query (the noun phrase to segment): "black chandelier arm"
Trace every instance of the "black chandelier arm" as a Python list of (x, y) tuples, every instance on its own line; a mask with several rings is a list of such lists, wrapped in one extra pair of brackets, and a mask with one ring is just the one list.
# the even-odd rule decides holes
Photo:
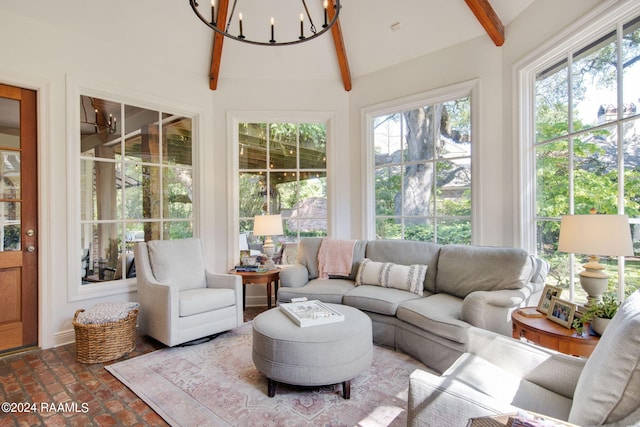
[[(312, 18), (309, 11), (305, 0), (301, 0), (305, 10), (305, 12), (309, 20), (310, 26), (310, 31), (314, 34), (316, 34), (317, 31), (314, 23), (313, 22)], [(301, 35), (301, 37), (305, 37), (303, 36)]]
[[(331, 20), (327, 24), (322, 26), (322, 30), (318, 32), (313, 32), (310, 36), (289, 41), (279, 42), (266, 41), (264, 42), (247, 39), (244, 35), (235, 35), (228, 32), (232, 20), (233, 14), (230, 15), (228, 24), (226, 29), (220, 29), (216, 24), (211, 22), (199, 12), (197, 0), (189, 0), (190, 5), (197, 17), (208, 27), (220, 35), (245, 43), (263, 46), (283, 46), (297, 44), (315, 39), (331, 29), (336, 22), (338, 21), (341, 8), (340, 0), (338, 0), (330, 1), (329, 7), (333, 6), (335, 9), (335, 14)], [(308, 12), (308, 10), (306, 11), (313, 29), (315, 29)], [(235, 9), (235, 0), (233, 8)]]

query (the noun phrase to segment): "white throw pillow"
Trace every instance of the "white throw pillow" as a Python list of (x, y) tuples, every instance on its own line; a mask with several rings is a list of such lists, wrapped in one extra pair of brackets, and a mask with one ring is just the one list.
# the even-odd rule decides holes
[(416, 264), (408, 266), (391, 263), (376, 262), (366, 258), (360, 264), (356, 278), (355, 286), (366, 285), (372, 285), (393, 288), (408, 291), (419, 295), (423, 295), (424, 280), (427, 272), (427, 265), (420, 264)]

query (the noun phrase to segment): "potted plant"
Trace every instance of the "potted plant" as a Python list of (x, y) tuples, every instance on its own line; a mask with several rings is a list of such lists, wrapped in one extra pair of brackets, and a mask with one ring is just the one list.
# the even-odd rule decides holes
[(584, 313), (580, 317), (576, 317), (573, 322), (573, 326), (578, 332), (582, 332), (585, 324), (590, 323), (595, 332), (601, 335), (604, 331), (609, 322), (614, 316), (619, 308), (620, 304), (612, 294), (602, 296), (602, 301), (593, 303), (589, 305)]

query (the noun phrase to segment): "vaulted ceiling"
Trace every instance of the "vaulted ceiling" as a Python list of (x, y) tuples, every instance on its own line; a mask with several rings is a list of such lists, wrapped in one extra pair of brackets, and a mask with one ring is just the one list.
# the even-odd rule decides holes
[[(104, 52), (104, 61), (153, 61), (164, 67), (176, 67), (188, 75), (208, 77), (211, 69), (213, 31), (196, 18), (187, 0), (156, 1), (148, 0), (99, 2), (82, 0), (38, 1), (23, 1), (1, 2), (0, 10), (20, 14), (43, 22), (41, 35), (28, 34), (46, 44), (48, 27), (54, 26), (78, 36), (92, 40), (97, 52)], [(352, 79), (479, 37), (485, 37), (488, 43), (500, 44), (499, 20), (505, 27), (535, 0), (375, 0), (342, 0), (340, 20), (345, 52)], [(309, 42), (287, 47), (268, 47), (254, 46), (227, 39), (224, 44), (219, 71), (219, 79), (277, 79), (344, 80), (331, 35), (325, 35)], [(258, 4), (269, 7), (267, 15), (281, 15), (285, 11), (296, 10), (290, 25), (297, 25), (295, 18), (299, 13), (299, 0), (261, 0)], [(255, 0), (238, 0), (238, 9), (243, 8), (248, 21)], [(54, 46), (55, 51), (62, 55), (83, 55), (85, 52), (65, 51), (63, 46)], [(285, 18), (279, 18), (278, 26), (284, 25)], [(309, 5), (323, 0), (306, 0)], [(199, 0), (205, 8), (209, 0)], [(496, 14), (492, 19), (489, 5)], [(137, 56), (131, 57), (128, 52), (137, 52)], [(102, 64), (87, 64), (88, 68)], [(508, 30), (504, 36), (508, 44)]]
[[(496, 46), (502, 46), (505, 40), (504, 35), (504, 25), (491, 5), (488, 0), (465, 0), (467, 5)], [(331, 29), (331, 34), (342, 81), (346, 91), (350, 91), (352, 87), (351, 73), (343, 35), (341, 23), (339, 17)], [(224, 45), (224, 37), (220, 34), (214, 32), (212, 47), (210, 77), (210, 88), (213, 90), (217, 89)], [(216, 21), (223, 24), (218, 27), (223, 29), (229, 16), (229, 0), (218, 0)], [(328, 17), (328, 21), (334, 21), (336, 14), (335, 7), (330, 7), (326, 10)], [(394, 22), (391, 26), (392, 31), (400, 30), (400, 22)], [(273, 33), (273, 23), (271, 27)]]

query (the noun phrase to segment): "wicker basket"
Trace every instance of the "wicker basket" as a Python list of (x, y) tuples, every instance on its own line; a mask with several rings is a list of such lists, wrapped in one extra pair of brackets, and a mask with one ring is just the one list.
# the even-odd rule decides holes
[(114, 360), (119, 358), (134, 350), (136, 343), (136, 325), (138, 313), (138, 309), (131, 310), (126, 318), (115, 322), (110, 322), (99, 324), (81, 324), (76, 321), (78, 315), (85, 309), (78, 309), (75, 313), (72, 323), (74, 327), (77, 357), (77, 361), (83, 363), (99, 363)]

